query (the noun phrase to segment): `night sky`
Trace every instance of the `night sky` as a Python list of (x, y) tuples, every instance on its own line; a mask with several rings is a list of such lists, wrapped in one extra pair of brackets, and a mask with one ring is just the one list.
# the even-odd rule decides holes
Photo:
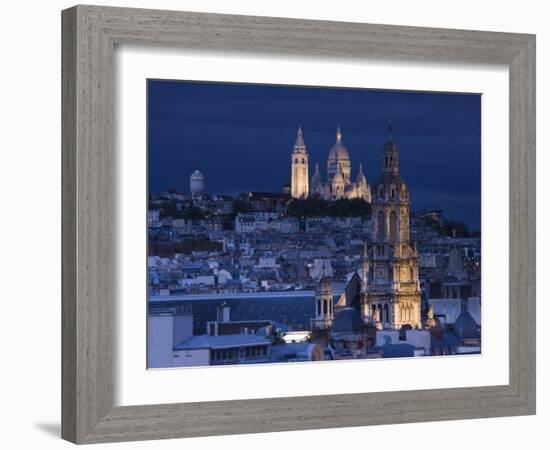
[(207, 192), (235, 194), (248, 191), (280, 192), (284, 183), (290, 180), (290, 157), (298, 125), (302, 126), (305, 141), (309, 154), (310, 177), (314, 174), (315, 162), (319, 162), (322, 181), (326, 182), (326, 163), (329, 150), (335, 142), (336, 126), (341, 125), (344, 144), (350, 153), (353, 181), (361, 161), (368, 181), (373, 186), (381, 171), (381, 149), (387, 138), (387, 123), (391, 120), (393, 138), (399, 149), (400, 172), (409, 187), (412, 210), (434, 207), (442, 208), (446, 218), (466, 222), (472, 230), (480, 230), (481, 197), (481, 96), (477, 94), (457, 94), (330, 88), (148, 80), (148, 112), (149, 188), (152, 193), (174, 188), (179, 192), (189, 191), (189, 176), (196, 168), (205, 174)]

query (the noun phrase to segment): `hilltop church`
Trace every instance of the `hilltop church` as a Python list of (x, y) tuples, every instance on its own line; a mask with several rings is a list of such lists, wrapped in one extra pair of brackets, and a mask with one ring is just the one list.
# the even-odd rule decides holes
[(301, 127), (298, 128), (297, 135), (291, 157), (291, 194), (293, 198), (304, 199), (314, 195), (326, 200), (336, 200), (344, 198), (351, 199), (358, 198), (371, 202), (371, 194), (370, 187), (363, 172), (361, 163), (354, 183), (351, 179), (351, 162), (349, 152), (342, 142), (341, 126), (337, 126), (336, 141), (329, 151), (327, 163), (327, 182), (323, 183), (319, 170), (318, 163), (310, 184), (309, 180), (308, 159), (308, 153)]

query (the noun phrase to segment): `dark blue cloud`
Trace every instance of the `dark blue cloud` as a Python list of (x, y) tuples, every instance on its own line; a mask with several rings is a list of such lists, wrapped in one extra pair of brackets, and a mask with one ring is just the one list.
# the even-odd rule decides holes
[(205, 174), (208, 191), (235, 193), (249, 190), (278, 191), (290, 177), (290, 156), (297, 126), (301, 123), (310, 155), (310, 170), (313, 174), (315, 161), (319, 162), (322, 176), (326, 176), (326, 160), (328, 151), (334, 142), (336, 125), (341, 123), (344, 143), (351, 153), (353, 177), (362, 161), (368, 181), (373, 182), (379, 175), (381, 163), (380, 150), (387, 137), (387, 120), (393, 123), (393, 136), (400, 150), (400, 170), (410, 189), (413, 209), (441, 206), (448, 217), (467, 222), (472, 228), (479, 229), (481, 208), (481, 97), (477, 94), (460, 94), (354, 89), (325, 88), (151, 80), (148, 84), (149, 162), (149, 186), (153, 193), (172, 187), (185, 192), (188, 188), (188, 177), (193, 170), (199, 169)]

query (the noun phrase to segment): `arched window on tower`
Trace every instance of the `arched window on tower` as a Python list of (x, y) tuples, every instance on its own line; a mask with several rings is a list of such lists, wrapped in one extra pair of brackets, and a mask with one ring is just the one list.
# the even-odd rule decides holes
[(294, 161), (297, 165), (298, 161), (298, 158), (295, 158), (295, 161)]
[(383, 241), (385, 238), (385, 230), (386, 226), (385, 219), (385, 215), (383, 211), (379, 211), (377, 221), (377, 231), (378, 237), (377, 235), (378, 240)]
[(397, 235), (397, 218), (396, 214), (393, 210), (390, 214), (390, 234), (389, 239), (391, 240), (395, 240)]
[(303, 157), (301, 162), (302, 162), (303, 165), (305, 163), (305, 159)]
[(390, 196), (392, 199), (396, 197), (396, 188), (395, 184), (392, 184), (390, 187)]

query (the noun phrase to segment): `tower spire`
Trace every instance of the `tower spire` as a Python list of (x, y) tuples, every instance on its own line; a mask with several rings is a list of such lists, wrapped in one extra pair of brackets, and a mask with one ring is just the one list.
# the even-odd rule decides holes
[(362, 163), (359, 163), (359, 174), (363, 174), (363, 170)]
[(336, 139), (336, 143), (341, 143), (342, 141), (342, 137), (340, 124), (337, 125)]
[(294, 147), (305, 147), (305, 142), (304, 142), (302, 130), (301, 125), (298, 126), (296, 141)]
[(392, 138), (392, 129), (393, 129), (391, 121), (388, 121), (388, 139), (384, 145), (383, 150), (383, 171), (398, 174), (398, 150), (396, 145)]

